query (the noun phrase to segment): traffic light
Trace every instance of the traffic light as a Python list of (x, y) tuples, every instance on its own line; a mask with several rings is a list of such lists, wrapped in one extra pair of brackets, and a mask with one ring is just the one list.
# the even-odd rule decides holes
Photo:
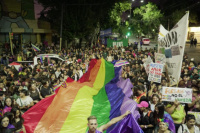
[(127, 36), (130, 36), (130, 32), (127, 32)]

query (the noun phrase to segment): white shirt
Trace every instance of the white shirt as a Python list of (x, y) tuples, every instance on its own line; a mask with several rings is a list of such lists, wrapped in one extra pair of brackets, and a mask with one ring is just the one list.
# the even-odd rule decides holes
[(150, 103), (150, 107), (153, 112), (155, 109), (155, 104), (154, 104), (150, 102), (148, 103)]
[(16, 101), (19, 106), (27, 106), (31, 104), (32, 101), (33, 103), (33, 99), (29, 96), (25, 96), (27, 97), (24, 99), (18, 98), (17, 101)]
[(112, 60), (112, 56), (108, 56), (107, 59), (107, 61), (111, 62)]
[(83, 75), (83, 74), (82, 70), (78, 70), (79, 74), (79, 80)]
[(56, 71), (55, 73), (56, 77), (57, 79), (61, 73), (60, 71)]
[[(182, 126), (180, 126), (177, 133), (190, 133), (188, 127), (187, 128), (186, 124), (182, 124)], [(194, 126), (194, 133), (200, 133), (200, 131), (198, 127), (196, 126)], [(183, 126), (183, 130), (182, 128)]]

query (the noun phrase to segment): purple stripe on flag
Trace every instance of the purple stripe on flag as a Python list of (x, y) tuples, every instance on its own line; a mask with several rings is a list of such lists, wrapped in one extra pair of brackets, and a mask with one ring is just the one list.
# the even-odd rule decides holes
[[(132, 93), (131, 89), (133, 86), (130, 81), (131, 80), (124, 80), (120, 78), (119, 78), (121, 74), (121, 68), (119, 67), (120, 68), (115, 68), (115, 78), (112, 79), (105, 87), (109, 102), (110, 102), (111, 107), (110, 116), (110, 120), (124, 113), (128, 110), (130, 110), (133, 115), (134, 113), (134, 117), (131, 117), (125, 121), (118, 122), (118, 123), (108, 128), (107, 133), (111, 132), (109, 131), (115, 131), (111, 133), (122, 133), (126, 131), (129, 131), (129, 127), (123, 128), (122, 130), (118, 130), (119, 123), (132, 124), (130, 128), (132, 132), (134, 127), (134, 131), (138, 131), (137, 133), (141, 131), (142, 131), (137, 122), (136, 122), (139, 117), (140, 117), (139, 112), (136, 110), (137, 104), (136, 102), (128, 98)], [(125, 89), (121, 89), (121, 87), (123, 88)], [(125, 95), (127, 94), (128, 96)], [(137, 119), (135, 119), (136, 117)], [(131, 94), (128, 94), (129, 93)], [(128, 107), (129, 106), (131, 107)]]
[(143, 133), (142, 129), (140, 127), (137, 123), (136, 119), (134, 118), (132, 114), (129, 114), (128, 116), (119, 122), (117, 124), (113, 130), (108, 133)]

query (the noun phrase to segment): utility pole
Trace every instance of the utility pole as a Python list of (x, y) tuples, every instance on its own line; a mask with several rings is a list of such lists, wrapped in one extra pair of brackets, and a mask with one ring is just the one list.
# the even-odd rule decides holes
[(63, 22), (63, 14), (64, 10), (63, 12), (64, 8), (64, 4), (62, 3), (61, 16), (61, 21), (60, 34), (60, 50), (61, 52), (62, 42), (62, 36)]
[(168, 18), (168, 32), (169, 30), (169, 22), (170, 20)]

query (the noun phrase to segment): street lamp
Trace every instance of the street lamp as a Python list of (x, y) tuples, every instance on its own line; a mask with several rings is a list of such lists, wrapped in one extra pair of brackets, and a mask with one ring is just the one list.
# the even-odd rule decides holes
[(130, 18), (130, 15), (128, 15), (128, 18)]
[(143, 0), (139, 1), (142, 3), (145, 1)]

